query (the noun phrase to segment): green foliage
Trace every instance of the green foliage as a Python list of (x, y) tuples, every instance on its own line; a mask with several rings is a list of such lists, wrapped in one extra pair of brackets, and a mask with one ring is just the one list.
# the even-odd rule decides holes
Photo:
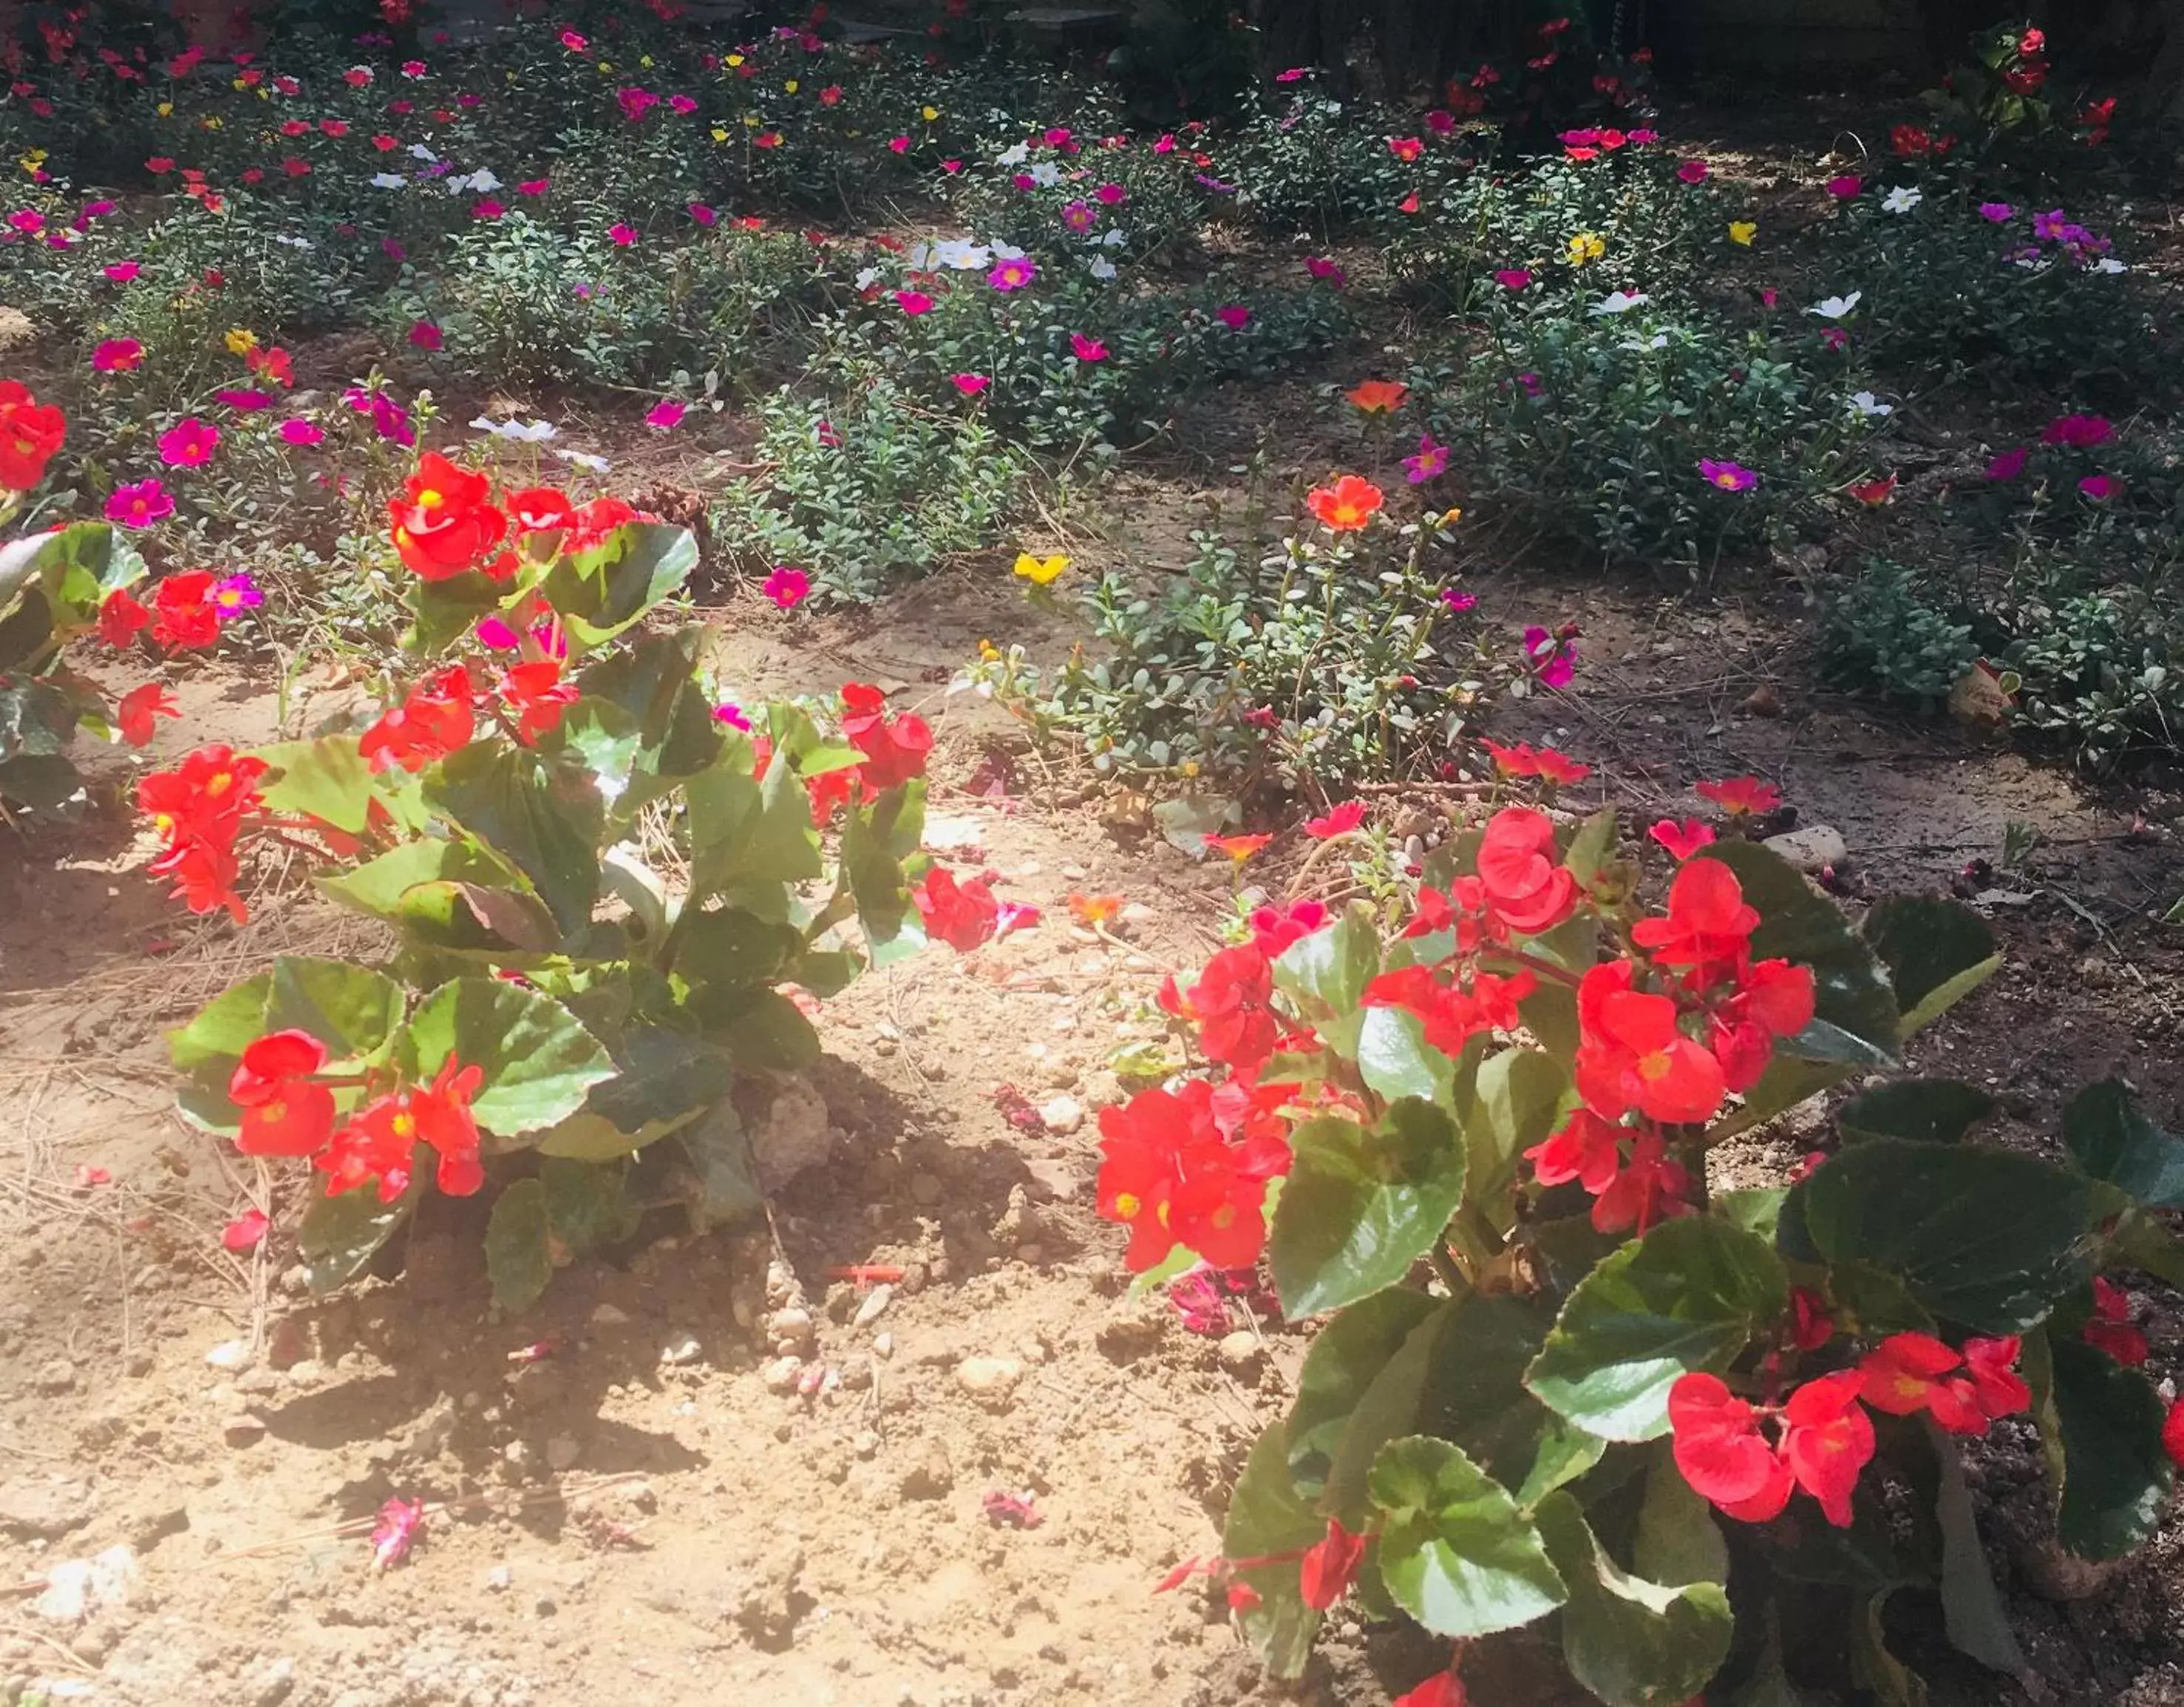
[(1822, 592), (1822, 666), (1831, 679), (1847, 687), (1914, 704), (1924, 710), (1936, 710), (1980, 655), (1970, 623), (1955, 621), (1935, 605), (1927, 576), (1888, 559), (1873, 559), (1858, 574), (1829, 584)]
[(1316, 776), (1324, 782), (1397, 772), (1457, 727), (1462, 672), (1482, 661), (1474, 619), (1449, 611), (1429, 555), (1446, 540), (1445, 530), (1428, 526), (1402, 542), (1378, 529), (1329, 542), (1295, 534), (1272, 546), (1231, 541), (1207, 531), (1194, 534), (1195, 555), (1180, 575), (1146, 590), (1111, 571), (1079, 595), (1100, 651), (1080, 648), (1050, 673), (1028, 663), (1018, 649), (983, 660), (967, 678), (1017, 713), (1040, 739), (1079, 742), (1098, 771), (1118, 775), (1174, 770), (1232, 780)]

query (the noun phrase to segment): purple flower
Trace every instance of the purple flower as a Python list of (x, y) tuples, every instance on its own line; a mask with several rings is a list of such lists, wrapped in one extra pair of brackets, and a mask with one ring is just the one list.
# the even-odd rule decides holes
[(2090, 449), (2109, 441), (2114, 437), (2114, 427), (2104, 417), (2086, 415), (2068, 415), (2052, 421), (2042, 433), (2042, 443), (2078, 449)]
[(261, 605), (264, 601), (262, 592), (247, 572), (239, 572), (216, 583), (212, 603), (219, 617), (224, 620)]
[(1523, 644), (1525, 658), (1537, 680), (1544, 686), (1558, 689), (1566, 686), (1574, 677), (1578, 655), (1574, 637), (1559, 635), (1535, 624), (1524, 630)]
[(2095, 474), (2082, 478), (2078, 483), (2078, 490), (2094, 502), (2103, 502), (2120, 495), (2124, 488), (2123, 483), (2115, 477), (2103, 474)]
[(1979, 204), (1977, 210), (1981, 216), (1992, 223), (2001, 224), (2008, 221), (2014, 217), (2014, 209), (2010, 204), (1998, 202), (1987, 202)]
[(1708, 460), (1702, 460), (1698, 466), (1700, 474), (1711, 484), (1724, 491), (1740, 493), (1749, 490), (1758, 483), (1759, 477), (1756, 472), (1732, 461)]
[(174, 513), (175, 502), (156, 477), (131, 485), (119, 486), (110, 496), (103, 511), (108, 521), (132, 529), (147, 527)]
[(2007, 482), (2017, 478), (2025, 468), (2030, 453), (2025, 448), (2014, 448), (1995, 455), (1990, 460), (1986, 471), (1986, 478), (1992, 482)]
[(1450, 447), (1435, 443), (1429, 433), (1422, 433), (1419, 439), (1418, 454), (1402, 459), (1410, 484), (1420, 484), (1445, 472), (1449, 461)]
[(2063, 211), (2060, 208), (2043, 213), (2036, 213), (2033, 217), (2032, 228), (2035, 237), (2042, 242), (2056, 239), (2068, 227)]

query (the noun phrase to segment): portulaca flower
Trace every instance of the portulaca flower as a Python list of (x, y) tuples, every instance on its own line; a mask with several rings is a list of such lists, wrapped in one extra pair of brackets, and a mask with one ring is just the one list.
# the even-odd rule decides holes
[(2098, 273), (2113, 275), (2124, 273), (2128, 271), (2127, 265), (2111, 256), (2103, 256), (2090, 266), (2087, 271)]
[(1128, 237), (1125, 232), (1118, 227), (1111, 229), (1103, 234), (1098, 240), (1101, 246), (1111, 248), (1121, 247), (1127, 243)]
[(1839, 320), (1850, 315), (1862, 299), (1862, 291), (1852, 291), (1847, 296), (1830, 297), (1808, 309), (1805, 312), (1826, 319)]
[(1111, 261), (1103, 256), (1094, 256), (1089, 263), (1089, 270), (1095, 278), (1103, 281), (1111, 281), (1117, 276), (1118, 271)]
[(433, 162), (437, 160), (438, 157), (430, 148), (421, 142), (411, 145), (408, 151), (413, 158), (426, 162)]
[(880, 270), (876, 267), (868, 266), (858, 271), (853, 281), (855, 288), (861, 293), (871, 288), (878, 282), (882, 276)]
[(373, 186), (382, 189), (396, 190), (406, 187), (407, 179), (401, 175), (382, 171), (376, 175), (370, 181)]
[(1050, 187), (1061, 182), (1062, 174), (1059, 166), (1050, 161), (1039, 161), (1031, 165), (1027, 175), (1035, 185), (1043, 187)]
[(1588, 312), (1596, 316), (1623, 314), (1646, 303), (1651, 299), (1646, 293), (1629, 293), (1617, 290), (1601, 301), (1590, 306)]
[(1892, 189), (1882, 198), (1880, 204), (1884, 210), (1895, 215), (1908, 213), (1923, 202), (1923, 192), (1914, 187), (1901, 186)]
[(606, 458), (572, 450), (559, 450), (555, 454), (571, 465), (588, 471), (603, 474), (610, 471), (611, 465)]
[(1861, 391), (1852, 395), (1847, 400), (1853, 412), (1865, 418), (1875, 418), (1886, 416), (1892, 413), (1893, 406), (1878, 400), (1871, 391)]
[(473, 420), (470, 424), (474, 428), (508, 442), (528, 443), (539, 443), (550, 441), (558, 436), (558, 429), (552, 424), (543, 420), (535, 420), (526, 423), (515, 421), (498, 421), (482, 416)]
[(1642, 352), (1665, 348), (1669, 337), (1664, 333), (1657, 333), (1649, 339), (1641, 337), (1635, 337), (1624, 341), (1620, 348), (1635, 352)]
[(1022, 164), (1029, 159), (1029, 144), (1021, 142), (1005, 151), (997, 157), (997, 163), (1003, 165), (1015, 165)]

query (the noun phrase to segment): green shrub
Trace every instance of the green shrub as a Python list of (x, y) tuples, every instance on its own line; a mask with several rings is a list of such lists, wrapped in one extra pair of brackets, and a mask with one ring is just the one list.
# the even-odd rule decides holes
[(1823, 591), (1822, 664), (1829, 678), (1845, 686), (1935, 709), (1980, 655), (1970, 625), (1938, 607), (1919, 572), (1878, 557), (1869, 561), (1859, 573)]

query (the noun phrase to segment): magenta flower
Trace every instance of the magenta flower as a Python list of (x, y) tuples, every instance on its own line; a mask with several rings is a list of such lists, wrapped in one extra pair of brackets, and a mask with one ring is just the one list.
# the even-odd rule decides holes
[(407, 338), (411, 346), (430, 352), (438, 352), (443, 347), (443, 332), (437, 326), (428, 320), (421, 319), (413, 323)]
[(1240, 304), (1232, 304), (1218, 308), (1214, 314), (1214, 318), (1231, 331), (1240, 332), (1251, 321), (1252, 313), (1249, 308)]
[(325, 435), (323, 429), (309, 421), (298, 418), (283, 421), (276, 429), (279, 437), (291, 446), (304, 447), (314, 446), (323, 441)]
[(811, 583), (808, 575), (801, 569), (785, 565), (777, 565), (772, 570), (761, 589), (763, 594), (782, 610), (788, 610), (803, 601), (810, 594)]
[(100, 199), (86, 203), (81, 212), (81, 220), (87, 220), (109, 215), (116, 210), (117, 204), (110, 200)]
[(1750, 489), (1757, 484), (1759, 477), (1756, 472), (1732, 461), (1703, 460), (1697, 465), (1702, 476), (1711, 484), (1725, 491), (1741, 493)]
[(890, 150), (899, 155), (905, 154), (912, 145), (911, 139), (908, 135), (905, 134), (890, 138), (888, 145)]
[(517, 187), (519, 193), (530, 198), (541, 198), (547, 194), (550, 187), (550, 180), (546, 178), (521, 181)]
[(1977, 210), (1981, 216), (1992, 223), (2002, 224), (2014, 218), (2014, 209), (2011, 204), (1999, 202), (1986, 202), (1979, 204)]
[(1434, 443), (1429, 433), (1422, 433), (1419, 439), (1418, 455), (1402, 458), (1409, 483), (1415, 485), (1437, 477), (1446, 470), (1450, 455), (1450, 447)]
[(1127, 201), (1127, 191), (1119, 184), (1109, 182), (1100, 185), (1095, 191), (1095, 198), (1103, 205), (1112, 207), (1121, 205)]
[(163, 460), (170, 466), (197, 467), (209, 460), (220, 439), (218, 428), (195, 417), (188, 417), (159, 436), (157, 443)]
[(145, 528), (173, 514), (176, 504), (156, 477), (117, 488), (108, 500), (104, 512), (107, 521), (131, 528)]
[(610, 239), (616, 246), (627, 248), (633, 245), (638, 238), (638, 234), (634, 228), (624, 222), (618, 222), (610, 227), (608, 233)]
[(1071, 335), (1071, 344), (1073, 354), (1078, 360), (1087, 363), (1095, 363), (1106, 360), (1109, 353), (1103, 342), (1073, 332)]
[(989, 286), (998, 292), (1007, 293), (1028, 286), (1035, 281), (1039, 274), (1037, 265), (1028, 257), (1012, 257), (1001, 259), (986, 275)]
[(735, 702), (722, 702), (715, 707), (712, 715), (716, 721), (748, 734), (754, 728), (750, 720)]
[(214, 392), (215, 399), (225, 405), (240, 412), (249, 413), (260, 411), (270, 407), (273, 400), (269, 393), (254, 388), (225, 388)]
[(2014, 448), (1993, 456), (1990, 460), (1986, 470), (1986, 478), (1992, 482), (2007, 482), (2017, 478), (2024, 470), (2030, 453), (2025, 448)]
[(2107, 442), (2114, 437), (2114, 428), (2109, 421), (2098, 416), (2070, 415), (2060, 417), (2051, 422), (2042, 432), (2042, 443), (2078, 449), (2089, 449)]
[(483, 198), (474, 204), (471, 210), (472, 217), (479, 220), (493, 220), (503, 217), (506, 210), (503, 204), (493, 198)]
[(1302, 81), (1308, 74), (1307, 68), (1292, 67), (1274, 74), (1273, 79), (1277, 83), (1288, 84)]
[(1505, 269), (1497, 271), (1494, 276), (1497, 282), (1511, 292), (1520, 292), (1527, 288), (1531, 282), (1532, 276), (1527, 269)]
[(475, 635), (481, 644), (491, 650), (515, 650), (521, 643), (520, 633), (499, 616), (490, 616), (481, 620), (474, 629)]
[(1628, 134), (1627, 141), (1632, 147), (1646, 147), (1659, 140), (1659, 133), (1654, 129), (1642, 127), (1630, 131)]
[(1578, 655), (1574, 636), (1555, 633), (1539, 625), (1531, 625), (1524, 631), (1523, 647), (1524, 656), (1537, 680), (1544, 686), (1558, 689), (1566, 686), (1574, 677)]
[(988, 388), (991, 382), (989, 376), (969, 372), (961, 372), (951, 376), (951, 382), (960, 393), (967, 397), (976, 396)]
[(664, 432), (671, 430), (679, 425), (687, 412), (687, 406), (678, 399), (668, 399), (657, 403), (644, 416), (645, 425), (655, 430)]
[(1830, 351), (1840, 352), (1846, 349), (1848, 342), (1848, 333), (1845, 328), (1836, 326), (1830, 326), (1822, 329), (1821, 337), (1824, 343)]
[(1468, 591), (1451, 588), (1443, 589), (1440, 595), (1440, 600), (1449, 611), (1459, 614), (1474, 609), (1479, 602), (1477, 595)]
[(894, 299), (906, 315), (916, 317), (931, 311), (935, 305), (934, 298), (922, 293), (912, 290), (899, 290), (893, 293)]
[(1862, 189), (1862, 180), (1858, 176), (1845, 174), (1830, 179), (1825, 185), (1826, 193), (1840, 201), (1855, 198)]
[(2080, 479), (2077, 488), (2086, 497), (2096, 502), (2104, 502), (2121, 494), (2125, 486), (2120, 479), (2103, 474), (2095, 474)]
[(1318, 257), (1306, 257), (1301, 264), (1313, 278), (1329, 283), (1339, 290), (1346, 284), (1346, 274), (1342, 267), (1332, 259)]
[(710, 228), (716, 226), (718, 216), (716, 210), (709, 205), (700, 203), (691, 203), (687, 209), (694, 221), (705, 227)]
[(25, 235), (34, 235), (43, 229), (45, 221), (42, 215), (34, 209), (22, 209), (8, 215), (8, 224), (16, 231)]
[(248, 572), (239, 572), (223, 578), (216, 583), (212, 601), (217, 616), (221, 620), (231, 618), (246, 610), (258, 607), (264, 603), (263, 594)]
[(103, 276), (110, 281), (118, 283), (125, 283), (134, 280), (141, 271), (141, 263), (134, 260), (126, 260), (105, 265), (102, 270)]
[(680, 115), (688, 115), (698, 110), (699, 103), (695, 99), (684, 94), (677, 93), (669, 97), (667, 103), (671, 110)]
[(143, 352), (141, 342), (133, 338), (102, 340), (94, 351), (92, 363), (95, 371), (111, 372), (132, 371), (141, 364)]
[(1705, 181), (1709, 176), (1710, 170), (1707, 163), (1702, 160), (1694, 159), (1683, 162), (1677, 169), (1677, 177), (1686, 184), (1696, 185)]
[(1080, 198), (1067, 204), (1061, 211), (1061, 220), (1069, 230), (1080, 234), (1089, 230), (1097, 223), (1098, 215), (1091, 206)]

